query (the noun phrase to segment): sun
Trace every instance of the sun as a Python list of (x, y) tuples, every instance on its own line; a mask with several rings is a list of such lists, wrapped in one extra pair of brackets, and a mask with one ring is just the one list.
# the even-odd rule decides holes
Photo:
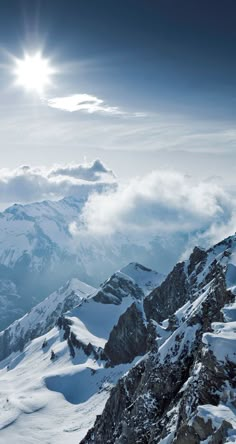
[(16, 84), (20, 86), (29, 91), (37, 93), (41, 95), (45, 90), (52, 82), (52, 76), (55, 72), (55, 71), (50, 64), (50, 60), (43, 57), (41, 52), (39, 51), (31, 55), (26, 53), (23, 59), (15, 59), (15, 68), (14, 73), (16, 77)]

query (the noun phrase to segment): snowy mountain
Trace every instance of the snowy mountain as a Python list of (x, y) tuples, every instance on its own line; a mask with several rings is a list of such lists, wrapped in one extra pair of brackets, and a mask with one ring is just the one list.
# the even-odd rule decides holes
[(1, 290), (0, 297), (2, 308), (0, 319), (0, 330), (16, 318), (14, 310), (20, 310), (22, 314), (42, 299), (68, 279), (78, 275), (78, 265), (75, 260), (72, 238), (69, 232), (69, 222), (75, 219), (81, 210), (84, 200), (68, 199), (57, 202), (44, 202), (26, 205), (14, 205), (0, 214), (0, 282), (8, 281), (15, 288), (18, 296), (13, 302), (12, 307), (9, 307), (8, 298), (8, 293)]
[[(118, 320), (120, 315), (132, 302), (136, 298), (142, 299), (148, 291), (154, 288), (162, 282), (164, 276), (139, 264), (131, 263), (119, 271), (114, 274), (97, 289), (86, 284), (75, 278), (68, 282), (57, 291), (53, 293), (40, 303), (36, 305), (33, 309), (21, 318), (17, 320), (2, 332), (0, 332), (0, 361), (14, 351), (22, 350), (29, 341), (49, 331), (55, 324), (58, 318), (84, 301), (79, 307), (79, 317), (86, 312), (88, 317), (88, 321), (93, 331), (97, 320), (92, 319), (91, 318), (93, 309), (92, 306), (96, 307), (94, 311), (96, 319), (98, 310), (100, 311), (99, 321), (109, 333), (111, 328)], [(120, 305), (119, 309), (116, 309), (112, 318), (111, 315), (114, 310), (111, 308), (111, 304)], [(99, 302), (106, 305), (100, 308)], [(109, 320), (105, 319), (109, 311)]]
[[(135, 442), (145, 444), (217, 444), (236, 442), (236, 423), (235, 404), (236, 396), (236, 302), (236, 236), (232, 236), (206, 251), (196, 247), (187, 261), (177, 264), (164, 280), (155, 273), (135, 263), (130, 264), (114, 274), (91, 295), (85, 298), (74, 308), (58, 317), (53, 328), (43, 335), (28, 342), (22, 351), (14, 352), (0, 362), (0, 443), (11, 442), (34, 444), (41, 442), (95, 444), (131, 444)], [(158, 278), (160, 284), (155, 288)]]
[(54, 292), (21, 318), (17, 320), (6, 329), (0, 333), (0, 360), (2, 360), (12, 352), (22, 350), (29, 341), (49, 331), (55, 324), (57, 320), (62, 314), (78, 305), (83, 299), (94, 293), (96, 289), (74, 278), (58, 290)]
[[(140, 303), (148, 292), (164, 280), (163, 276), (136, 263), (132, 263), (114, 274), (96, 290), (80, 282), (74, 280), (39, 304), (20, 320), (13, 323), (2, 335), (10, 341), (8, 352), (18, 347), (17, 339), (21, 338), (26, 339), (21, 351), (13, 352), (0, 363), (0, 442), (10, 441), (27, 444), (40, 442), (61, 443), (67, 441), (73, 443), (82, 439), (89, 427), (93, 425), (96, 415), (102, 412), (110, 390), (120, 377), (131, 367), (132, 363), (122, 364), (112, 368), (107, 365), (108, 361), (104, 351), (104, 347), (109, 337), (110, 332), (121, 316), (134, 301)], [(68, 312), (63, 313), (70, 303), (74, 305), (76, 298), (80, 300), (79, 305)], [(27, 343), (30, 337), (36, 337)], [(27, 427), (27, 436), (24, 434)], [(53, 323), (54, 327), (49, 330)]]

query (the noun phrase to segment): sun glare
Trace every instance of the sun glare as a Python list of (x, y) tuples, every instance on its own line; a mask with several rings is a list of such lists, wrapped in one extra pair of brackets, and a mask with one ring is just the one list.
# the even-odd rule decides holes
[(51, 84), (51, 77), (55, 71), (50, 65), (50, 61), (42, 56), (41, 52), (38, 52), (33, 55), (25, 54), (24, 59), (15, 59), (16, 67), (14, 73), (16, 76), (16, 84), (23, 87), (27, 90), (41, 94), (44, 92), (45, 88)]

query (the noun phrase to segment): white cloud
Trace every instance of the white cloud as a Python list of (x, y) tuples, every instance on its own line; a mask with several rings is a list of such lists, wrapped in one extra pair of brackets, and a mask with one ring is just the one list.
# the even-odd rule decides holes
[(110, 106), (105, 104), (104, 100), (100, 99), (95, 96), (87, 94), (73, 94), (73, 95), (62, 97), (58, 97), (47, 100), (48, 106), (62, 110), (70, 112), (83, 111), (91, 114), (96, 113), (103, 113), (115, 115), (122, 115), (126, 113), (116, 106)]
[(115, 177), (111, 170), (108, 170), (101, 161), (97, 160), (90, 164), (71, 164), (63, 166), (58, 166), (49, 169), (42, 167), (38, 167), (22, 166), (13, 170), (5, 169), (0, 169), (0, 187), (1, 203), (24, 202), (28, 202), (45, 199), (56, 199), (70, 195), (77, 195), (85, 197), (90, 193), (94, 191), (99, 192), (103, 191), (108, 187), (113, 187), (115, 184)]
[[(90, 233), (94, 235), (114, 235), (119, 232), (146, 242), (150, 242), (156, 237), (171, 238), (185, 236), (185, 249), (197, 243), (208, 245), (219, 240), (223, 237), (232, 233), (236, 220), (235, 199), (231, 196), (220, 186), (210, 181), (195, 183), (192, 179), (177, 172), (165, 171), (156, 171), (141, 178), (132, 180), (125, 186), (120, 186), (115, 190), (100, 194), (94, 194), (90, 196), (85, 206), (76, 230), (75, 223), (73, 227), (73, 234), (78, 236)], [(86, 229), (86, 233), (81, 232), (81, 221)]]
[(52, 177), (61, 176), (65, 176), (74, 178), (93, 182), (98, 181), (104, 178), (105, 181), (112, 180), (116, 179), (114, 173), (106, 168), (102, 162), (98, 159), (90, 164), (72, 164), (64, 166), (59, 166), (55, 167), (50, 171), (49, 176)]

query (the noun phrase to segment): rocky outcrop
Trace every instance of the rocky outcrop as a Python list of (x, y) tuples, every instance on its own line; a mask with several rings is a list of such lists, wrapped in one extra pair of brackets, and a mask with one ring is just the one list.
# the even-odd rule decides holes
[(110, 334), (108, 341), (105, 346), (104, 352), (108, 360), (108, 365), (115, 365), (122, 363), (131, 362), (136, 356), (140, 356), (146, 353), (155, 342), (157, 333), (155, 327), (155, 323), (164, 320), (169, 314), (169, 329), (171, 329), (171, 322), (174, 322), (174, 317), (171, 317), (175, 312), (187, 300), (188, 294), (188, 282), (187, 277), (184, 271), (184, 262), (176, 266), (164, 282), (144, 299), (137, 302), (132, 304), (120, 318), (117, 325), (116, 324)]
[(119, 305), (124, 297), (131, 296), (135, 299), (140, 300), (145, 296), (141, 288), (133, 281), (114, 274), (111, 278), (102, 285), (101, 288), (94, 297), (94, 301), (105, 304), (115, 304)]
[(104, 352), (108, 359), (110, 365), (117, 365), (117, 364), (130, 362), (137, 356), (142, 355), (147, 351), (148, 337), (147, 327), (146, 327), (141, 309), (141, 304), (133, 303), (119, 319), (118, 324), (114, 326), (114, 327), (110, 334), (108, 341), (105, 346)]
[(71, 331), (71, 326), (73, 325), (72, 321), (68, 318), (63, 317), (65, 316), (60, 316), (57, 321), (56, 325), (59, 329), (63, 331), (63, 339), (67, 340), (67, 342), (72, 358), (76, 357), (75, 356), (75, 349), (79, 350), (82, 349), (87, 356), (93, 355), (94, 359), (99, 359), (101, 355), (103, 352), (103, 350), (99, 348), (94, 346), (90, 343), (86, 344), (77, 337), (73, 331)]
[[(188, 266), (184, 263), (178, 263), (161, 285), (154, 290), (142, 301), (138, 304), (133, 304), (120, 318), (118, 323), (113, 329), (104, 350), (110, 364), (115, 365), (121, 363), (130, 362), (137, 356), (141, 356), (147, 352), (155, 342), (157, 333), (155, 327), (155, 322), (159, 323), (168, 317), (168, 331), (174, 331), (178, 325), (178, 321), (174, 313), (191, 298), (193, 298), (198, 288), (196, 285), (197, 277), (203, 270), (207, 255), (205, 251), (195, 247), (190, 257)], [(219, 278), (221, 271), (216, 262), (204, 278), (204, 284), (209, 283), (217, 273)]]
[(146, 315), (148, 319), (153, 319), (158, 322), (160, 322), (167, 318), (172, 314), (187, 301), (188, 297), (188, 282), (186, 274), (184, 268), (184, 263), (180, 263), (175, 266), (173, 270), (167, 277), (164, 282), (147, 297), (144, 302), (144, 308)]
[(191, 275), (194, 271), (198, 273), (202, 270), (205, 264), (207, 257), (207, 252), (203, 249), (196, 246), (193, 250), (192, 254), (190, 255), (188, 267), (188, 275)]
[(140, 301), (155, 288), (161, 284), (165, 276), (138, 263), (130, 263), (119, 271), (115, 273), (101, 285), (98, 292), (94, 297), (94, 301), (106, 304), (115, 304), (119, 305), (123, 299), (129, 296), (135, 300)]

